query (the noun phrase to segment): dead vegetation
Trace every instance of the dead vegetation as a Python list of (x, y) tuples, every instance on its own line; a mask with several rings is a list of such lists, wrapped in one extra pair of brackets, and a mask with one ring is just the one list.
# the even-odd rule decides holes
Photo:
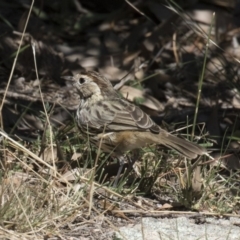
[[(71, 239), (114, 239), (113, 233), (119, 227), (136, 221), (143, 216), (154, 216), (158, 217), (174, 214), (192, 214), (191, 210), (207, 215), (239, 215), (239, 112), (240, 104), (238, 68), (239, 50), (238, 40), (239, 34), (237, 14), (232, 5), (227, 8), (201, 3), (190, 6), (184, 10), (172, 2), (174, 10), (161, 1), (103, 1), (100, 6), (97, 1), (36, 1), (32, 9), (30, 1), (0, 1), (0, 75), (1, 127), (0, 211), (1, 215), (0, 232), (0, 239)], [(205, 156), (191, 161), (182, 158), (172, 151), (167, 151), (158, 146), (151, 146), (128, 155), (137, 160), (133, 170), (128, 175), (124, 173), (117, 189), (111, 188), (119, 166), (112, 157), (103, 153), (98, 156), (97, 150), (90, 147), (87, 140), (82, 138), (75, 125), (74, 115), (79, 98), (72, 94), (72, 88), (60, 77), (76, 73), (84, 68), (97, 70), (109, 78), (125, 98), (138, 104), (159, 124), (165, 128), (192, 140), (208, 148), (213, 160)], [(199, 91), (201, 95), (198, 102)]]

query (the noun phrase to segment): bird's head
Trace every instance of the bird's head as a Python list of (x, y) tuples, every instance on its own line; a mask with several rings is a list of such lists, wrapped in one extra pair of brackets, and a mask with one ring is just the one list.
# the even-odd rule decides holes
[(81, 73), (80, 73), (73, 76), (63, 77), (64, 79), (68, 81), (75, 87), (77, 91), (80, 95), (80, 97), (86, 99), (91, 97), (94, 95), (102, 95), (103, 97), (107, 96), (108, 97), (114, 94), (116, 95), (117, 94), (114, 89), (110, 81), (100, 74), (94, 71), (89, 71)]

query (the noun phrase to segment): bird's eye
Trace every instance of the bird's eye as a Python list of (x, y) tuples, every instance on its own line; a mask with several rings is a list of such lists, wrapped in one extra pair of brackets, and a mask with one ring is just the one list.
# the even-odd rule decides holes
[(85, 79), (81, 77), (79, 80), (80, 85), (81, 84), (85, 83)]

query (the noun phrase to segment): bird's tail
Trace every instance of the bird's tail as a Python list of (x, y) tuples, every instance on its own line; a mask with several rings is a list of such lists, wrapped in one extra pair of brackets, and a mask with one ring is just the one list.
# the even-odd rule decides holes
[(167, 147), (173, 149), (177, 151), (186, 157), (190, 159), (193, 159), (200, 155), (203, 155), (207, 153), (206, 149), (196, 144), (180, 138), (169, 133), (163, 130), (162, 130), (159, 135), (155, 135), (158, 139), (158, 143)]

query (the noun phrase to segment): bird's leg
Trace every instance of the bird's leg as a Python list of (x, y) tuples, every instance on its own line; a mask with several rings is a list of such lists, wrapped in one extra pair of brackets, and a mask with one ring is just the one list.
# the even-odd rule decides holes
[(133, 155), (134, 159), (133, 161), (132, 158), (128, 155), (122, 155), (118, 157), (117, 158), (119, 162), (119, 167), (116, 178), (115, 177), (114, 185), (112, 186), (116, 187), (119, 180), (121, 174), (123, 170), (125, 159), (126, 156), (128, 163), (127, 172), (126, 170), (126, 175), (128, 175), (131, 171), (136, 160), (139, 155), (139, 152), (137, 151), (133, 151)]
[(128, 167), (129, 172), (132, 170), (133, 166), (138, 158), (140, 157), (139, 151), (136, 149), (134, 150), (132, 150), (132, 154), (131, 158), (128, 154), (127, 158), (129, 166)]
[(116, 178), (115, 176), (115, 180), (113, 186), (114, 187), (116, 187), (118, 183), (120, 176), (120, 175), (122, 172), (125, 160), (125, 156), (123, 155), (118, 157), (117, 158), (119, 162), (119, 168), (117, 174)]
[(138, 158), (139, 158), (139, 151), (137, 150), (132, 150), (132, 154), (131, 158), (128, 154), (127, 157), (126, 155), (128, 163), (128, 167), (126, 173), (125, 173), (127, 177), (129, 175), (133, 168), (133, 166)]

